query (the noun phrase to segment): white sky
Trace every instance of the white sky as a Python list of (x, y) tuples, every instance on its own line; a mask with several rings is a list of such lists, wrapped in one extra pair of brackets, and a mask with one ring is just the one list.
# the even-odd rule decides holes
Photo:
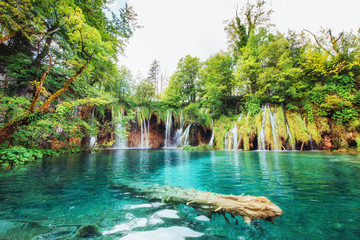
[[(120, 65), (125, 65), (133, 72), (134, 76), (140, 74), (146, 78), (151, 62), (155, 59), (160, 61), (161, 71), (169, 76), (175, 71), (179, 59), (189, 54), (194, 57), (198, 57), (202, 60), (206, 60), (210, 55), (227, 48), (223, 21), (232, 18), (235, 14), (236, 5), (243, 6), (247, 0), (126, 0), (134, 9), (138, 15), (138, 22), (143, 28), (137, 30), (125, 50), (126, 57), (120, 57)], [(304, 28), (314, 32), (320, 31), (320, 26), (332, 28), (334, 33), (352, 30), (356, 31), (360, 26), (360, 0), (271, 0), (273, 10), (272, 21), (280, 32), (285, 32), (289, 29), (300, 31)], [(123, 0), (118, 0), (110, 6), (114, 10), (119, 8)]]

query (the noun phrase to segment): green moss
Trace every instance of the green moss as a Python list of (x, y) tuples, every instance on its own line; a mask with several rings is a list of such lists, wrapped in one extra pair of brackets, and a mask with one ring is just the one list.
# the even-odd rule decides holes
[[(244, 117), (242, 119), (239, 124), (240, 125), (239, 127), (238, 136), (241, 137), (242, 137), (243, 141), (243, 147), (242, 145), (243, 150), (247, 151), (250, 150), (250, 145), (252, 140), (254, 140), (254, 139), (257, 134), (257, 128), (256, 123), (258, 122), (260, 113), (256, 114), (258, 115), (250, 116), (252, 115), (248, 114)], [(261, 125), (260, 123), (260, 127), (261, 129)]]
[(355, 140), (357, 145), (357, 151), (359, 151), (360, 153), (360, 133), (356, 138)]
[(273, 144), (272, 131), (270, 119), (270, 112), (268, 108), (266, 108), (265, 115), (265, 140), (267, 147), (268, 150), (270, 150), (270, 145), (272, 150), (273, 150)]
[(307, 131), (304, 123), (299, 113), (298, 112), (294, 112), (286, 111), (286, 116), (291, 134), (294, 139), (295, 137), (295, 141), (298, 142), (304, 142), (306, 143), (310, 141), (310, 137), (308, 131)]
[(321, 142), (321, 134), (318, 129), (317, 130), (316, 123), (314, 122), (309, 122), (307, 125), (307, 127), (310, 133), (311, 133), (312, 139), (318, 146)]
[(227, 132), (233, 127), (235, 123), (232, 117), (230, 117), (222, 115), (219, 119), (215, 122), (214, 145), (216, 149), (224, 149), (224, 139)]
[(279, 106), (275, 108), (276, 117), (276, 121), (278, 128), (279, 144), (279, 148), (281, 143), (282, 146), (282, 143), (280, 139), (282, 139), (286, 141), (288, 137), (287, 134), (286, 125), (284, 116), (284, 112), (282, 107)]
[(330, 133), (331, 128), (330, 130), (329, 122), (328, 118), (324, 117), (319, 117), (321, 116), (317, 117), (315, 121), (316, 125), (317, 128), (320, 134), (329, 133)]

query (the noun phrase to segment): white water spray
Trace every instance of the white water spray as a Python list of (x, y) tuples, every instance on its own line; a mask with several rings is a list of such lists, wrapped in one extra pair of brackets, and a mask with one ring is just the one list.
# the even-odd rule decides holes
[(171, 141), (171, 136), (172, 120), (172, 114), (169, 110), (167, 113), (166, 123), (165, 134), (165, 141), (164, 146), (166, 147), (170, 147)]
[(178, 147), (182, 147), (186, 145), (189, 145), (189, 136), (190, 132), (191, 124), (189, 124), (181, 136), (180, 135)]
[(276, 107), (275, 105), (274, 110), (272, 113), (270, 107), (268, 104), (268, 107), (270, 115), (270, 122), (272, 130), (273, 142), (273, 149), (271, 150), (279, 150), (277, 145), (278, 133), (278, 129), (276, 121), (276, 117), (275, 108)]
[(119, 119), (117, 124), (116, 127), (115, 137), (116, 141), (114, 145), (114, 148), (118, 148), (123, 149), (127, 148), (127, 139), (125, 135), (124, 137), (125, 127), (123, 124), (122, 119), (124, 115), (124, 113), (123, 109), (120, 109), (119, 115)]
[[(95, 147), (97, 140), (97, 136), (90, 136), (90, 141), (89, 145), (90, 149), (91, 147)], [(93, 129), (94, 126), (94, 112), (95, 108), (94, 107), (92, 111), (91, 122), (92, 120), (91, 125)]]
[[(238, 142), (238, 133), (237, 124), (241, 121), (243, 113), (241, 113), (238, 117), (237, 121), (233, 127), (233, 128), (229, 130), (229, 131), (226, 135), (224, 140), (225, 148), (225, 149), (229, 150), (234, 149), (232, 150), (237, 150)], [(229, 137), (232, 136), (232, 138)]]
[(214, 123), (213, 119), (211, 119), (212, 125), (212, 135), (209, 143), (209, 147), (213, 147), (214, 135)]
[(258, 137), (258, 150), (266, 150), (265, 137), (265, 122), (266, 110), (266, 106), (268, 105), (263, 105), (262, 108), (262, 123), (261, 130)]

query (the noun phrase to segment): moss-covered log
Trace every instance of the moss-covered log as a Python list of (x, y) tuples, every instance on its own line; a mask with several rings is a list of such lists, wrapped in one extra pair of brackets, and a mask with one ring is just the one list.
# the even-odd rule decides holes
[(190, 189), (185, 189), (180, 187), (166, 186), (150, 186), (144, 185), (126, 184), (126, 186), (138, 192), (144, 193), (146, 198), (153, 199), (159, 199), (167, 203), (182, 203), (193, 207), (198, 210), (207, 212), (211, 214), (223, 214), (228, 213), (234, 216), (241, 216), (248, 225), (252, 220), (263, 219), (273, 222), (278, 216), (282, 215), (283, 211), (275, 204), (265, 197), (256, 197), (248, 195), (247, 196), (241, 195), (240, 196), (219, 194), (215, 193)]

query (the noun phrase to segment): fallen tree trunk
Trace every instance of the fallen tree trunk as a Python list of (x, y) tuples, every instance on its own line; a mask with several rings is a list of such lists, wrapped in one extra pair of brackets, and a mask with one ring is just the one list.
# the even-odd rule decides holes
[(275, 204), (265, 197), (256, 197), (248, 195), (247, 196), (239, 195), (241, 196), (219, 194), (208, 192), (169, 186), (153, 186), (129, 184), (125, 187), (133, 189), (138, 192), (145, 193), (145, 197), (151, 199), (158, 199), (168, 203), (182, 203), (193, 207), (198, 210), (207, 212), (211, 214), (223, 214), (226, 221), (229, 222), (224, 213), (228, 213), (234, 216), (241, 216), (247, 224), (250, 224), (252, 220), (263, 219), (274, 222), (274, 220), (284, 212)]

